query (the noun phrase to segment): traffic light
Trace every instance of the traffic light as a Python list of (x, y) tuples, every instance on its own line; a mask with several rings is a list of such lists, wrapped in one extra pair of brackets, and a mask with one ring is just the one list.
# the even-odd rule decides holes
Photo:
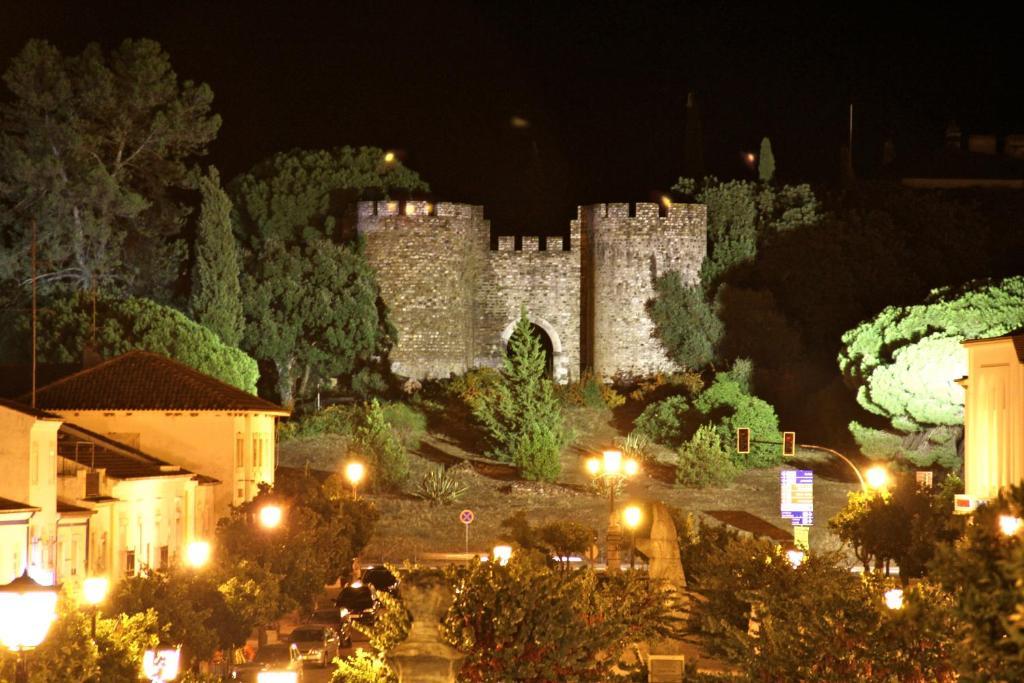
[(750, 428), (737, 428), (736, 437), (736, 451), (740, 454), (748, 454), (750, 451)]
[(786, 431), (788, 432), (783, 432), (783, 457), (791, 457), (795, 455), (796, 449), (796, 445), (795, 432)]

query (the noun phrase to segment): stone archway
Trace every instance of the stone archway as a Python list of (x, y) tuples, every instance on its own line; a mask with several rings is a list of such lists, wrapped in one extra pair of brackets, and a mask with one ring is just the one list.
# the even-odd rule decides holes
[[(568, 382), (568, 370), (560, 336), (551, 323), (544, 319), (528, 314), (528, 318), (534, 327), (545, 334), (550, 345), (551, 355), (550, 361), (552, 378), (558, 383), (562, 384)], [(517, 318), (508, 323), (501, 336), (501, 344), (503, 353), (507, 352), (508, 342), (518, 322)]]

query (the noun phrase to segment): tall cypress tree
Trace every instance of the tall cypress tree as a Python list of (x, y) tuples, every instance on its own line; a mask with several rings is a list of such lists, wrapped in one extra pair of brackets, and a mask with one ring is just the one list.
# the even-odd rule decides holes
[(768, 137), (764, 137), (761, 142), (758, 166), (758, 173), (760, 181), (765, 182), (771, 182), (775, 174), (775, 161), (770, 141)]
[(210, 167), (207, 174), (200, 178), (199, 187), (202, 198), (195, 247), (195, 264), (192, 275), (190, 307), (194, 319), (214, 332), (228, 345), (237, 346), (241, 340), (244, 326), (239, 275), (238, 249), (232, 230), (231, 215), (232, 203), (220, 185), (219, 174), (214, 167)]

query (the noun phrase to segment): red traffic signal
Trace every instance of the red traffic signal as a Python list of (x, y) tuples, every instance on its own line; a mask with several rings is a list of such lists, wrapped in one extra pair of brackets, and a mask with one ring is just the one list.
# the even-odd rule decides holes
[(796, 451), (796, 445), (795, 432), (783, 432), (783, 456), (788, 457), (794, 456)]
[(736, 435), (736, 449), (737, 453), (744, 454), (750, 453), (750, 428), (737, 428)]

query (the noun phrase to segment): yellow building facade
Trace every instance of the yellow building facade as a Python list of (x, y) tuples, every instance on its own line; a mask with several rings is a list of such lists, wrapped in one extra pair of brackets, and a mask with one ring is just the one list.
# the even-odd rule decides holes
[(968, 354), (968, 375), (959, 382), (965, 390), (964, 425), (964, 456), (965, 498), (973, 503), (995, 498), (1000, 490), (1010, 485), (1024, 483), (1024, 329), (1001, 337), (963, 342)]

